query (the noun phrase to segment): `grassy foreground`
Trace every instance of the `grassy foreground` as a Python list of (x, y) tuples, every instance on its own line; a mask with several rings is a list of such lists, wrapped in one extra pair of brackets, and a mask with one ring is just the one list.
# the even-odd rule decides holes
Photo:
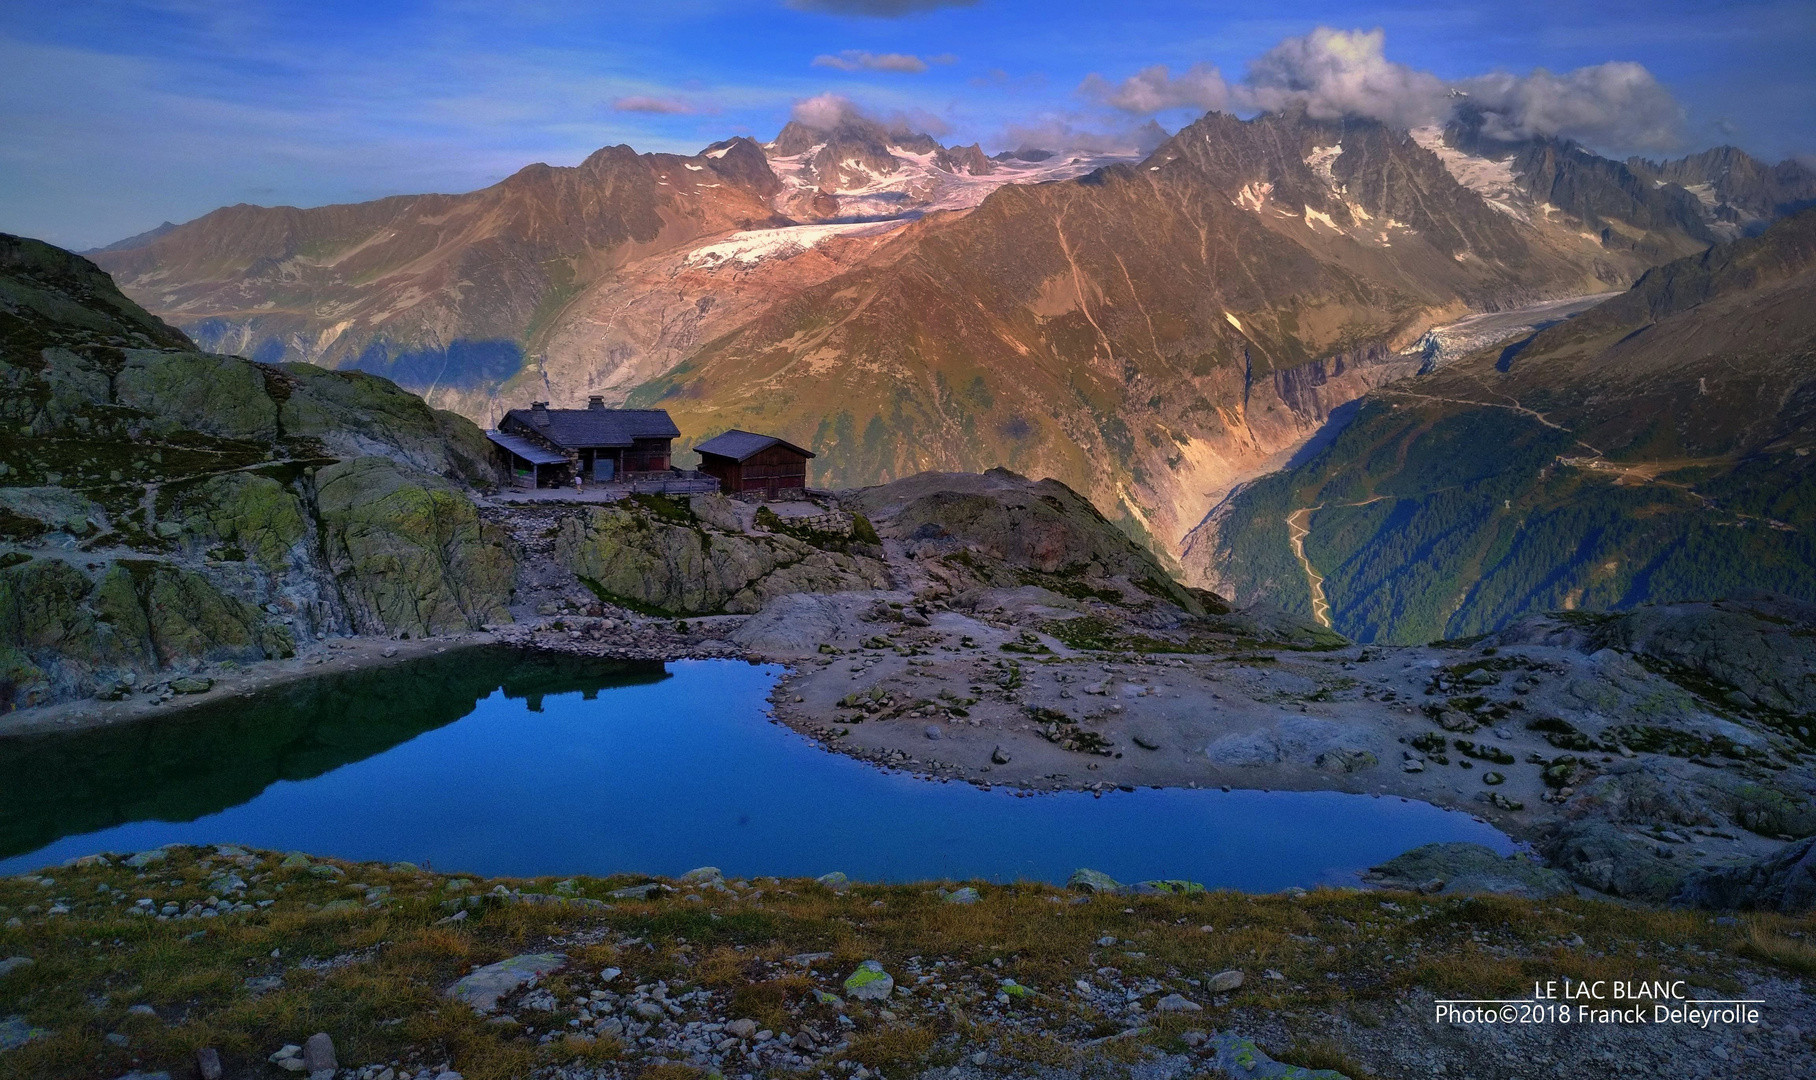
[[(978, 901), (955, 904), (935, 885), (829, 887), (806, 879), (677, 883), (644, 899), (609, 894), (652, 878), (481, 880), (388, 866), (225, 849), (176, 847), (138, 869), (116, 856), (0, 881), (0, 958), (30, 957), (0, 977), (0, 1017), (19, 1016), (45, 1033), (0, 1056), (0, 1077), (114, 1077), (135, 1068), (191, 1076), (196, 1049), (217, 1047), (231, 1076), (285, 1075), (264, 1059), (319, 1030), (333, 1034), (342, 1067), (453, 1068), (469, 1080), (514, 1077), (573, 1062), (633, 1076), (775, 1075), (900, 1076), (988, 1051), (991, 1065), (1066, 1066), (1087, 1055), (1132, 1061), (1151, 1047), (1179, 1053), (1239, 1009), (1381, 1017), (1420, 987), (1438, 995), (1527, 997), (1536, 978), (1681, 979), (1731, 991), (1746, 964), (1816, 974), (1812, 919), (1763, 916), (1718, 922), (1706, 913), (1642, 910), (1583, 900), (1531, 901), (1331, 890), (1292, 895), (1084, 896), (1043, 884), (977, 885)], [(636, 1039), (597, 1031), (598, 1000), (664, 981), (673, 1024), (750, 1019), (774, 1033), (812, 1032), (817, 1043), (797, 1061), (748, 1054), (748, 1040), (702, 1068)], [(531, 952), (565, 952), (569, 967), (544, 981), (553, 1011), (507, 999), (518, 1023), (490, 1021), (442, 993), (476, 966)], [(1368, 1075), (1309, 1023), (1298, 1045), (1263, 1047), (1284, 1061)], [(842, 980), (869, 959), (880, 961), (899, 987), (886, 1003), (847, 1000)], [(1246, 974), (1233, 994), (1211, 994), (1206, 980), (1232, 968)], [(1155, 1006), (1175, 992), (1203, 1010), (1166, 1013)], [(214, 896), (235, 913), (181, 917)], [(154, 914), (128, 914), (146, 897)]]

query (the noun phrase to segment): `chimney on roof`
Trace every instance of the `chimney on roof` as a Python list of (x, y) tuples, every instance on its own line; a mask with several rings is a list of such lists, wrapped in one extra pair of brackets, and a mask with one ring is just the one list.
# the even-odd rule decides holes
[(604, 410), (605, 406), (603, 396), (599, 395), (595, 395), (588, 398), (588, 410)]
[(539, 426), (545, 427), (549, 426), (548, 409), (549, 403), (545, 400), (531, 403), (532, 421)]

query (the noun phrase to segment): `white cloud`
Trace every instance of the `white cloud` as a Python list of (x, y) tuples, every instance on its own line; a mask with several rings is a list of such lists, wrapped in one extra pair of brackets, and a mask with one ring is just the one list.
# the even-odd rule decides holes
[(1643, 65), (1629, 62), (1612, 62), (1556, 74), (1540, 68), (1524, 76), (1501, 72), (1452, 82), (1386, 58), (1384, 30), (1341, 30), (1321, 26), (1309, 34), (1284, 40), (1251, 62), (1242, 80), (1227, 84), (1216, 69), (1200, 64), (1174, 77), (1166, 66), (1150, 66), (1115, 84), (1093, 73), (1079, 87), (1080, 93), (1131, 115), (1151, 115), (1171, 108), (1231, 109), (1273, 112), (1302, 107), (1313, 118), (1366, 117), (1404, 128), (1449, 119), (1463, 100), (1483, 109), (1487, 134), (1505, 139), (1560, 135), (1615, 152), (1671, 149), (1681, 144), (1685, 111)]
[(852, 116), (860, 115), (860, 111), (850, 99), (834, 93), (824, 93), (796, 102), (791, 108), (791, 118), (807, 127), (819, 130), (832, 130)]
[(1303, 37), (1286, 39), (1253, 62), (1235, 96), (1241, 105), (1263, 111), (1279, 111), (1301, 105), (1313, 118), (1332, 119), (1344, 116), (1363, 116), (1404, 127), (1418, 126), (1443, 116), (1449, 106), (1449, 88), (1437, 76), (1388, 60), (1384, 53), (1385, 31), (1344, 31), (1321, 27)]
[(701, 111), (691, 103), (684, 100), (643, 95), (633, 95), (615, 99), (612, 103), (613, 110), (621, 112), (633, 112), (672, 115), (689, 115)]
[(807, 127), (822, 131), (831, 131), (847, 121), (854, 120), (877, 124), (891, 134), (925, 134), (938, 137), (948, 134), (952, 127), (943, 118), (921, 109), (911, 109), (880, 113), (865, 108), (842, 95), (828, 92), (795, 102), (791, 109), (791, 118)]
[(863, 70), (918, 74), (928, 70), (928, 62), (913, 54), (891, 53), (877, 54), (862, 50), (844, 50), (837, 55), (823, 54), (815, 57), (811, 64), (816, 67), (824, 67), (851, 72)]
[(1144, 115), (1173, 108), (1188, 107), (1204, 111), (1226, 108), (1229, 101), (1229, 86), (1216, 68), (1198, 63), (1174, 79), (1166, 65), (1156, 65), (1143, 69), (1119, 85), (1113, 85), (1096, 74), (1088, 76), (1079, 89), (1088, 96), (1094, 97), (1119, 110)]
[(1171, 136), (1151, 118), (1137, 125), (1132, 121), (1120, 126), (1098, 126), (1076, 116), (1047, 115), (1026, 123), (1008, 125), (992, 143), (1020, 150), (1039, 149), (1063, 153), (1146, 155)]
[(1540, 68), (1523, 77), (1501, 73), (1465, 80), (1459, 85), (1485, 113), (1484, 131), (1503, 138), (1522, 138), (1538, 135), (1561, 135), (1593, 145), (1628, 150), (1672, 151), (1681, 145), (1686, 114), (1671, 94), (1643, 65), (1630, 62), (1612, 62), (1556, 74)]

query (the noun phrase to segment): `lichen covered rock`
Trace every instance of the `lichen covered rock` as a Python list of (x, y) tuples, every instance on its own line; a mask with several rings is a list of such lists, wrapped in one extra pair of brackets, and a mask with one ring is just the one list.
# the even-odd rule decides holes
[(595, 507), (563, 520), (556, 542), (557, 556), (606, 600), (664, 614), (753, 613), (774, 597), (795, 593), (825, 593), (887, 588), (888, 578), (884, 564), (872, 558), (823, 549), (791, 536), (767, 534), (729, 534), (710, 527), (685, 509), (662, 505), (653, 509), (634, 503)]
[(887, 973), (880, 962), (875, 960), (865, 960), (843, 983), (848, 998), (861, 1001), (886, 1001), (895, 987), (893, 977)]
[(370, 633), (443, 634), (475, 629), (487, 622), (509, 622), (507, 607), (516, 566), (501, 533), (482, 522), (472, 501), (453, 484), (382, 457), (364, 457), (322, 469), (315, 477), (316, 502), (329, 564), (357, 630)]
[(284, 626), (271, 624), (257, 608), (222, 591), (201, 574), (170, 563), (151, 560), (119, 560), (99, 572), (98, 579), (69, 562), (43, 557), (0, 570), (0, 710), (93, 693), (102, 679), (124, 671), (146, 674), (205, 661), (252, 661), (291, 654), (295, 643)]

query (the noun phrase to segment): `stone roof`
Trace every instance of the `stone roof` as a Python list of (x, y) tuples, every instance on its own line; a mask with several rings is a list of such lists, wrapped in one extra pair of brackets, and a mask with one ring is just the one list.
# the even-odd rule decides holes
[(694, 449), (699, 453), (725, 457), (741, 462), (761, 451), (775, 445), (780, 445), (810, 458), (815, 457), (813, 453), (778, 438), (736, 429), (731, 429), (698, 445)]

